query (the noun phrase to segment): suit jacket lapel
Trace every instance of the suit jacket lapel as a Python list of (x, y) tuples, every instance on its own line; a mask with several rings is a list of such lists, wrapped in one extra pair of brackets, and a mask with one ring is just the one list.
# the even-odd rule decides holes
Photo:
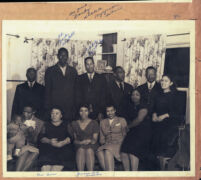
[(33, 89), (37, 88), (37, 84), (38, 85), (36, 81), (35, 82), (32, 88)]
[(146, 92), (150, 92), (148, 86), (148, 82), (147, 84), (146, 82), (145, 87)]
[(89, 83), (93, 83), (94, 79), (98, 76), (97, 75), (95, 72), (94, 75), (91, 82), (90, 82), (88, 74), (86, 73), (87, 78)]
[(97, 73), (94, 73), (94, 75), (92, 81), (93, 82), (97, 77)]
[(115, 88), (116, 89), (120, 90), (120, 88), (117, 84), (115, 80), (113, 83), (113, 84)]
[(30, 88), (28, 84), (28, 81), (26, 81), (25, 84), (25, 88), (28, 89)]
[(70, 69), (68, 65), (66, 65), (66, 69), (65, 74), (66, 77), (69, 77), (70, 73)]
[(123, 92), (128, 92), (126, 83), (124, 81), (123, 84)]
[(153, 90), (157, 90), (157, 89), (159, 85), (156, 81), (153, 87), (152, 86), (151, 93)]
[(87, 84), (90, 84), (90, 81), (87, 73), (85, 73), (84, 76), (84, 78)]
[[(56, 71), (61, 75), (63, 76), (62, 70), (60, 68), (58, 62), (56, 66)], [(67, 69), (67, 68), (66, 67), (66, 69)]]

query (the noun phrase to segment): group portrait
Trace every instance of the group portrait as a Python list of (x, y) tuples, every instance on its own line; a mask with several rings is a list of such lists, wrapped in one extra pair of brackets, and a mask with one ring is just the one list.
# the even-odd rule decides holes
[(63, 172), (92, 171), (104, 172), (111, 171), (120, 172), (141, 171), (152, 172), (159, 171), (164, 172), (169, 171), (190, 172), (194, 167), (193, 146), (195, 142), (192, 140), (195, 121), (194, 116), (194, 66), (193, 35), (194, 31), (192, 22), (159, 22), (149, 21), (145, 22), (109, 21), (76, 22), (36, 21), (31, 22), (23, 21), (5, 21), (3, 25), (5, 29), (3, 36), (3, 57), (5, 73), (4, 83), (5, 97), (5, 107), (3, 119), (5, 129), (2, 135), (5, 141), (3, 153), (7, 172)]

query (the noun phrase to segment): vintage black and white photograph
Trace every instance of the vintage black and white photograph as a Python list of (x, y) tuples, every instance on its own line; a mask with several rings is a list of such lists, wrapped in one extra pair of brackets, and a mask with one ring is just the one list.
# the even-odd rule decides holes
[(3, 130), (2, 134), (3, 140), (3, 176), (8, 177), (84, 177), (88, 176), (103, 177), (143, 177), (164, 176), (193, 176), (195, 172), (195, 28), (194, 21), (117, 21), (113, 20), (101, 21), (44, 21), (40, 20), (28, 21), (7, 20), (2, 23), (2, 35), (3, 111)]

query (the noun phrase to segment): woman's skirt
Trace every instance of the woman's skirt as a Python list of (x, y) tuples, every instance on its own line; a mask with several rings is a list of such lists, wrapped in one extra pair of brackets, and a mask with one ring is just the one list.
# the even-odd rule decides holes
[(112, 153), (116, 160), (117, 159), (119, 161), (121, 161), (120, 150), (121, 144), (105, 144), (101, 146), (100, 146), (97, 151), (98, 152), (99, 151), (108, 150)]

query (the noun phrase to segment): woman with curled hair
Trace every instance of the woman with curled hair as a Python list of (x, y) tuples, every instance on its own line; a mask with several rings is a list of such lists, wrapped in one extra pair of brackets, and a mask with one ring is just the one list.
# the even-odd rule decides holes
[(149, 153), (150, 144), (151, 136), (151, 118), (149, 118), (148, 107), (142, 103), (142, 99), (140, 91), (138, 89), (134, 89), (131, 94), (130, 100), (128, 104), (127, 105), (127, 113), (126, 111), (129, 130), (122, 144), (121, 149), (122, 160), (125, 172), (126, 171), (130, 171), (128, 170), (137, 171), (138, 170), (139, 160), (147, 160)]
[(97, 153), (98, 158), (102, 169), (106, 171), (114, 171), (115, 167), (114, 160), (115, 159), (121, 162), (120, 147), (123, 140), (127, 132), (127, 124), (125, 119), (121, 117), (116, 116), (116, 110), (114, 106), (115, 105), (108, 105), (107, 104), (106, 109), (107, 118), (101, 121), (100, 124), (100, 142), (101, 146), (98, 148)]
[(63, 120), (63, 113), (62, 109), (58, 106), (55, 106), (51, 108), (51, 113), (50, 122), (47, 122), (44, 127), (42, 132), (40, 135), (40, 142), (41, 142), (39, 147), (40, 151), (39, 158), (39, 163), (41, 167), (41, 171), (62, 171), (65, 165), (73, 160), (74, 156), (72, 142), (69, 132), (68, 124), (64, 121)]
[(85, 164), (88, 171), (93, 171), (94, 167), (95, 155), (95, 150), (96, 152), (98, 146), (97, 142), (99, 131), (99, 126), (97, 122), (96, 121), (89, 118), (89, 109), (88, 105), (81, 105), (79, 109), (79, 113), (80, 117), (78, 120), (72, 122), (72, 130), (74, 138), (74, 143), (76, 150), (76, 162), (78, 171), (84, 171), (85, 169)]
[(182, 116), (180, 111), (180, 107), (178, 99), (178, 93), (174, 84), (171, 76), (166, 74), (167, 75), (163, 75), (161, 82), (162, 93), (157, 96), (154, 107), (153, 112), (152, 118), (153, 126), (153, 136), (152, 149), (155, 155), (160, 161), (161, 170), (164, 170), (167, 158), (171, 158), (176, 153), (177, 147), (177, 141), (175, 141), (175, 138), (178, 134), (178, 125), (180, 124)]

